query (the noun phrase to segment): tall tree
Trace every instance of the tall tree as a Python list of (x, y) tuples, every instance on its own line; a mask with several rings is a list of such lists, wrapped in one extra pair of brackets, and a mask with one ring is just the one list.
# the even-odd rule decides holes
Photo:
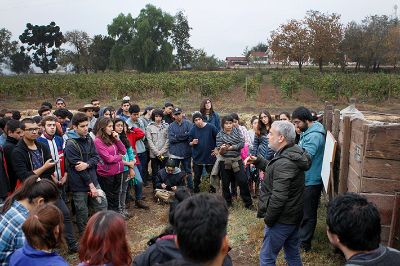
[(145, 8), (141, 10), (138, 16), (135, 20), (135, 28), (136, 32), (130, 44), (130, 48), (127, 52), (136, 67), (139, 71), (149, 72), (162, 71), (168, 70), (171, 66), (173, 62), (173, 47), (170, 41), (170, 38), (172, 34), (174, 19), (171, 15), (152, 5), (148, 4)]
[(87, 73), (90, 68), (89, 51), (89, 47), (92, 41), (88, 34), (84, 31), (72, 30), (74, 31), (69, 31), (65, 33), (65, 40), (67, 44), (69, 44), (72, 49), (70, 50), (66, 50), (65, 53), (66, 57), (63, 63), (72, 64), (74, 67), (75, 72), (79, 74), (81, 71), (85, 71)]
[(57, 26), (55, 22), (52, 22), (48, 25), (32, 25), (31, 23), (27, 23), (25, 31), (19, 36), (20, 41), (24, 44), (26, 44), (26, 49), (29, 53), (33, 49), (33, 62), (36, 66), (41, 68), (44, 73), (49, 73), (49, 71), (57, 68), (57, 57), (59, 52), (59, 48), (64, 41), (64, 38), (59, 26)]
[(123, 44), (128, 44), (132, 39), (134, 35), (134, 19), (133, 19), (131, 14), (129, 12), (126, 16), (122, 13), (121, 13), (116, 17), (114, 18), (111, 24), (107, 25), (108, 33), (109, 35), (115, 39), (118, 43)]
[(24, 47), (20, 47), (22, 48), (17, 52), (13, 53), (10, 57), (10, 67), (12, 71), (18, 74), (22, 73), (26, 73), (29, 71), (31, 63), (31, 57), (24, 52)]
[(342, 33), (343, 35), (342, 25), (340, 22), (340, 15), (334, 13), (330, 14), (326, 14), (316, 11), (311, 10), (307, 12), (306, 21), (308, 28), (310, 32), (310, 55), (313, 60), (317, 63), (321, 72), (323, 64), (328, 63), (336, 59), (340, 44), (342, 40)]
[(355, 70), (357, 71), (360, 67), (364, 47), (366, 42), (365, 38), (365, 34), (363, 30), (362, 25), (357, 24), (356, 22), (352, 21), (346, 26), (344, 33), (344, 38), (341, 44), (341, 49), (347, 57), (347, 61), (356, 62)]
[(12, 35), (11, 32), (4, 28), (1, 28), (0, 31), (0, 64), (5, 62), (8, 57), (15, 51), (17, 46), (17, 42), (11, 40)]
[(190, 33), (191, 28), (190, 28), (187, 17), (185, 15), (181, 10), (175, 15), (174, 20), (172, 41), (176, 51), (176, 62), (180, 69), (190, 63), (191, 59), (191, 52), (192, 48), (189, 43)]
[(277, 60), (290, 61), (295, 61), (298, 63), (299, 71), (301, 71), (303, 64), (309, 59), (310, 34), (308, 29), (304, 22), (296, 20), (292, 20), (287, 23), (281, 25), (277, 30), (272, 32), (269, 43), (270, 48), (273, 53), (273, 57)]
[(400, 26), (397, 22), (389, 28), (388, 33), (386, 44), (387, 44), (387, 51), (385, 55), (386, 59), (385, 61), (386, 61), (390, 64), (395, 68), (400, 60)]
[(92, 43), (89, 47), (89, 54), (90, 60), (92, 67), (95, 72), (99, 71), (103, 71), (104, 72), (108, 67), (109, 69), (110, 61), (111, 49), (112, 49), (115, 43), (114, 39), (111, 38), (111, 37), (99, 35), (95, 35)]

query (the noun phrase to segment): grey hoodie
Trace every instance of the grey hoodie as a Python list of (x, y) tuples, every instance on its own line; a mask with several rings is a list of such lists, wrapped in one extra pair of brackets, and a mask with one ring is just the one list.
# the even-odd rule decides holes
[(169, 146), (168, 137), (168, 127), (169, 125), (167, 123), (163, 122), (159, 125), (158, 126), (155, 122), (151, 122), (146, 129), (146, 138), (148, 142), (150, 154), (150, 158), (154, 158), (158, 156), (159, 155), (163, 155), (164, 157), (168, 157), (168, 150)]

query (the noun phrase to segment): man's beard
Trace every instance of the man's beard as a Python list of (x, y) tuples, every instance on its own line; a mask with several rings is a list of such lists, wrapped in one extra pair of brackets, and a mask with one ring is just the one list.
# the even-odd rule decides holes
[(300, 131), (303, 132), (307, 131), (309, 127), (308, 126), (307, 122), (304, 122), (304, 127), (300, 128)]

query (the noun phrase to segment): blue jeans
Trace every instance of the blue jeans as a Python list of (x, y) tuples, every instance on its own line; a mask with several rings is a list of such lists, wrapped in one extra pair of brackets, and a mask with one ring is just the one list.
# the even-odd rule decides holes
[(182, 168), (181, 168), (187, 175), (187, 185), (189, 189), (193, 190), (193, 182), (191, 164), (191, 157), (187, 157), (189, 158), (179, 159), (173, 159), (175, 162), (175, 166), (178, 167), (179, 167), (180, 164), (182, 164)]
[(143, 185), (143, 181), (141, 175), (141, 174), (137, 166), (134, 167), (135, 177), (134, 187), (135, 191), (135, 199), (137, 200), (141, 200), (142, 198)]
[(283, 246), (285, 254), (285, 259), (289, 266), (295, 266), (302, 265), (300, 254), (300, 248), (299, 229), (297, 225), (276, 224), (271, 227), (265, 226), (264, 237), (263, 243), (260, 252), (260, 266), (275, 265), (276, 263), (276, 259)]
[(148, 162), (147, 153), (145, 150), (145, 152), (137, 154), (139, 159), (140, 163), (138, 166), (138, 168), (140, 172), (141, 177), (145, 184), (147, 184), (148, 168)]

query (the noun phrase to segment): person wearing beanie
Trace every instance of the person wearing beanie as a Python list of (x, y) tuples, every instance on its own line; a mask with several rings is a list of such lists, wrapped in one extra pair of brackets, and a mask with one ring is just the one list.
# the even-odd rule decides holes
[[(199, 186), (201, 182), (201, 179), (203, 168), (205, 168), (208, 175), (210, 175), (214, 164), (216, 159), (215, 155), (214, 150), (216, 146), (216, 137), (218, 133), (216, 127), (209, 123), (204, 122), (203, 115), (199, 112), (195, 112), (192, 117), (194, 125), (189, 133), (189, 138), (190, 144), (192, 148), (193, 168), (194, 174), (194, 192), (196, 193), (200, 192)], [(210, 191), (214, 192), (215, 188), (211, 187)]]

